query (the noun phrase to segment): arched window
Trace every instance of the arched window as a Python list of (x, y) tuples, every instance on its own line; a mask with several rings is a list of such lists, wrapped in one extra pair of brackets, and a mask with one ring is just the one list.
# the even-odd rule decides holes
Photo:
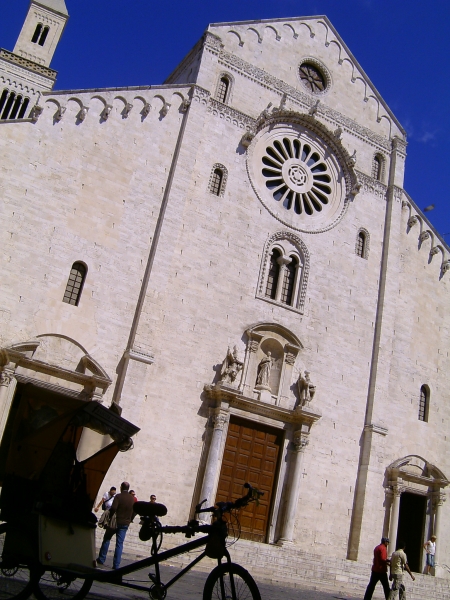
[(263, 255), (259, 281), (256, 297), (271, 302), (287, 307), (298, 312), (303, 313), (306, 294), (306, 290), (309, 273), (309, 253), (303, 241), (295, 234), (288, 232), (279, 232), (271, 237), (266, 244)]
[(211, 180), (211, 193), (218, 196), (220, 195), (220, 191), (222, 186), (223, 174), (223, 173), (220, 169), (216, 168), (213, 172)]
[(298, 268), (298, 262), (297, 257), (293, 256), (288, 264), (286, 264), (283, 270), (283, 278), (280, 301), (284, 304), (288, 305), (292, 305), (293, 296), (294, 292), (294, 288), (295, 280)]
[(217, 101), (225, 104), (229, 103), (231, 87), (231, 77), (226, 74), (222, 74), (219, 79), (216, 90), (216, 96)]
[(227, 182), (228, 172), (225, 166), (221, 164), (217, 163), (213, 167), (210, 178), (209, 185), (209, 192), (217, 196), (223, 196), (225, 191), (226, 184)]
[(49, 28), (47, 25), (43, 30), (38, 42), (38, 43), (40, 46), (44, 46), (46, 40), (49, 32)]
[(372, 177), (380, 182), (384, 182), (384, 167), (385, 161), (384, 157), (380, 154), (376, 154), (373, 159), (372, 170)]
[(84, 264), (80, 262), (75, 262), (72, 266), (63, 299), (63, 301), (72, 305), (78, 306), (80, 299), (86, 276), (87, 270)]
[(0, 97), (0, 120), (15, 119), (19, 119), (24, 118), (27, 107), (29, 103), (29, 99), (10, 91), (5, 88)]
[(38, 43), (38, 41), (40, 37), (42, 32), (43, 26), (40, 22), (36, 27), (31, 41), (33, 42), (31, 43)]
[(360, 228), (357, 234), (356, 240), (355, 251), (356, 255), (362, 258), (366, 259), (368, 258), (369, 244), (369, 234), (366, 229)]
[(281, 257), (281, 252), (275, 248), (270, 255), (270, 261), (265, 293), (266, 297), (271, 298), (273, 301), (276, 297), (276, 295), (278, 284), (280, 268), (279, 262), (278, 262)]
[(418, 418), (421, 421), (428, 422), (429, 403), (429, 399), (430, 395), (428, 386), (422, 384), (420, 391)]

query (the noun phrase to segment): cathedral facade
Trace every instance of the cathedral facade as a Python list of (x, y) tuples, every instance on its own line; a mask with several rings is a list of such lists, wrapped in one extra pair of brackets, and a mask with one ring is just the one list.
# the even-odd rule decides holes
[(133, 451), (118, 458), (106, 480), (105, 487), (129, 480), (141, 500), (153, 493), (170, 508), (166, 523), (183, 523), (203, 498), (211, 502), (239, 497), (246, 480), (265, 492), (259, 505), (241, 515), (242, 536), (254, 543), (307, 549), (310, 554), (367, 562), (382, 535), (390, 536), (392, 552), (399, 537), (406, 539), (411, 568), (422, 573), (425, 557), (421, 545), (434, 533), (437, 537), (437, 575), (445, 576), (450, 560), (450, 503), (445, 503), (450, 468), (449, 311), (450, 248), (403, 188), (407, 142), (404, 130), (326, 16), (213, 24), (163, 85), (106, 89), (56, 91), (50, 62), (69, 15), (64, 0), (32, 0), (14, 51), (0, 50), (0, 160), (2, 280), (0, 303), (0, 432), (6, 445), (14, 408), (22, 394), (48, 394), (116, 405), (125, 418), (141, 427)]

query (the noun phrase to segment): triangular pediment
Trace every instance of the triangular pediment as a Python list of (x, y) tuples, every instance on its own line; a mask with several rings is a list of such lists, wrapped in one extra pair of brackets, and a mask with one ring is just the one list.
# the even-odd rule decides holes
[[(243, 71), (247, 77), (258, 79), (264, 84), (269, 87), (273, 79), (277, 79), (306, 97), (310, 102), (319, 100), (323, 105), (337, 110), (375, 132), (388, 138), (394, 135), (405, 136), (404, 130), (365, 72), (337, 32), (326, 16), (316, 16), (228, 23), (217, 23), (209, 25), (208, 32), (220, 38), (222, 45), (220, 60), (225, 67), (229, 62), (231, 69)], [(312, 92), (308, 87), (308, 81), (301, 77), (299, 71), (301, 65), (308, 61), (319, 68), (324, 77), (326, 90)]]

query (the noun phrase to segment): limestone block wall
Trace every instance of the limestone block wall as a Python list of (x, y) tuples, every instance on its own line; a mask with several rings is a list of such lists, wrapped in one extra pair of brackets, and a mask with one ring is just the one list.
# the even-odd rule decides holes
[[(2, 230), (2, 325), (0, 335), (3, 344), (26, 340), (40, 334), (55, 333), (74, 339), (88, 349), (114, 379), (116, 368), (125, 348), (148, 255), (182, 115), (179, 109), (184, 90), (170, 88), (169, 92), (125, 91), (60, 94), (46, 98), (44, 111), (37, 123), (3, 123), (1, 140), (2, 218), (6, 226)], [(88, 272), (79, 307), (61, 302), (71, 267), (76, 260), (86, 264)], [(168, 103), (174, 108), (163, 117), (160, 111)], [(149, 114), (145, 116), (141, 112), (146, 102), (148, 97)]]

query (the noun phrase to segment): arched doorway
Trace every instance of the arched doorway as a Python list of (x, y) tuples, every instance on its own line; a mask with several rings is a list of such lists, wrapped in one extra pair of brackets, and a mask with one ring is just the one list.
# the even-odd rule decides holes
[[(386, 509), (384, 529), (384, 535), (389, 536), (390, 540), (389, 553), (393, 552), (400, 540), (405, 542), (409, 565), (414, 572), (422, 572), (424, 563), (423, 544), (432, 534), (436, 535), (439, 543), (441, 508), (446, 498), (444, 488), (450, 483), (442, 471), (432, 464), (419, 456), (410, 455), (395, 461), (387, 468), (385, 489), (386, 497)], [(438, 555), (438, 542), (435, 555)]]

